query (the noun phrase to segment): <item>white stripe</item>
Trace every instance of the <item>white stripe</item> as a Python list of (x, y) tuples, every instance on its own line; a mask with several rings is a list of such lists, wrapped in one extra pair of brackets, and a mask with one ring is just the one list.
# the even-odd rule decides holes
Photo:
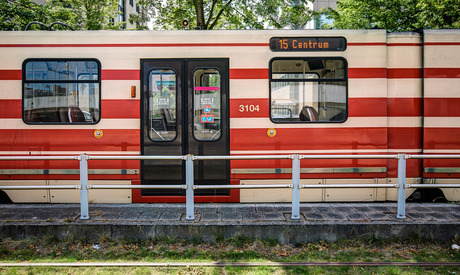
[(230, 99), (245, 98), (267, 98), (268, 101), (269, 91), (269, 79), (230, 79)]
[(382, 78), (368, 79), (362, 78), (364, 79), (349, 79), (348, 81), (349, 85), (348, 90), (348, 96), (351, 98), (372, 98), (376, 97), (378, 98), (387, 97), (387, 78)]
[(314, 128), (357, 128), (380, 127), (387, 127), (387, 117), (350, 117), (346, 122), (342, 123), (275, 123), (271, 122), (269, 118), (230, 118), (230, 127), (233, 129), (237, 129), (274, 128), (307, 128), (305, 129)]
[(427, 128), (460, 128), (460, 117), (425, 117), (424, 120), (424, 127)]
[(136, 86), (136, 98), (139, 99), (141, 94), (140, 85), (140, 81), (136, 80), (103, 80), (101, 84), (102, 92), (101, 96), (103, 100), (106, 99), (131, 99), (131, 86)]
[[(421, 68), (422, 64), (421, 54), (422, 50), (422, 46), (414, 46), (394, 47), (387, 47), (388, 57), (388, 68)], [(414, 43), (418, 43), (420, 41), (414, 41)]]
[(43, 155), (58, 155), (71, 156), (84, 154), (93, 155), (140, 155), (140, 152), (136, 151), (0, 151), (0, 155), (28, 155), (32, 156)]
[(418, 127), (422, 127), (422, 117), (388, 117), (388, 127), (395, 128), (400, 127), (411, 128)]
[(459, 90), (460, 84), (460, 78), (445, 78), (441, 79), (437, 78), (425, 78), (424, 81), (424, 96), (427, 98), (460, 98), (460, 94)]
[(456, 149), (443, 149), (445, 150), (439, 149), (425, 149), (424, 148), (423, 153), (436, 154), (460, 154), (460, 150)]
[(140, 119), (102, 119), (99, 123), (91, 125), (76, 125), (72, 124), (50, 125), (28, 125), (23, 122), (22, 119), (0, 119), (0, 129), (38, 129), (42, 130), (46, 129), (55, 130), (83, 129), (139, 129), (140, 129)]
[(251, 155), (256, 154), (254, 155), (263, 154), (322, 154), (348, 154), (357, 153), (361, 154), (380, 153), (380, 154), (385, 153), (402, 153), (400, 152), (409, 153), (421, 153), (422, 149), (373, 149), (375, 150), (369, 149), (350, 149), (348, 150), (236, 150), (230, 151), (230, 155), (243, 155), (247, 154)]
[(21, 80), (0, 80), (0, 99), (22, 99), (22, 84)]
[(422, 79), (388, 79), (388, 98), (422, 98)]
[(460, 68), (460, 46), (454, 46), (440, 45), (438, 46), (426, 46), (424, 50), (425, 51), (424, 64), (425, 68)]

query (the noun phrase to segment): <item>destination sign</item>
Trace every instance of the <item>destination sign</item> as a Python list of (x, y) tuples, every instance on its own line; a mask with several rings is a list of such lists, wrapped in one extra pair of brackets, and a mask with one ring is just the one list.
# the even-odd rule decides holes
[(343, 37), (284, 37), (286, 38), (278, 37), (274, 37), (270, 39), (270, 49), (277, 52), (284, 51), (297, 51), (301, 52), (316, 51), (345, 51), (347, 46), (347, 40)]

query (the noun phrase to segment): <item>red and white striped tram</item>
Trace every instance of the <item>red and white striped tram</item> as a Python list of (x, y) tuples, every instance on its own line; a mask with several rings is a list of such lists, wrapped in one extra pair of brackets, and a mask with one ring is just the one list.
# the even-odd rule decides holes
[[(247, 31), (59, 31), (0, 32), (0, 155), (77, 155), (83, 153), (94, 155), (212, 155), (341, 154), (439, 154), (460, 153), (460, 30), (431, 30), (420, 33), (388, 33), (383, 30), (253, 30)], [(390, 183), (397, 181), (397, 161), (384, 159), (320, 160), (303, 159), (301, 163), (301, 184), (365, 183)], [(290, 181), (291, 160), (212, 160), (195, 162), (195, 184), (272, 184)], [(89, 162), (90, 184), (183, 184), (185, 171), (183, 161), (93, 160)], [(63, 185), (78, 181), (78, 161), (0, 161), (0, 185)], [(460, 160), (408, 160), (407, 182), (458, 182), (460, 177)], [(291, 200), (291, 191), (277, 189), (249, 190), (197, 190), (196, 202), (274, 202)], [(369, 189), (325, 189), (301, 190), (301, 201), (375, 201), (396, 200), (396, 190), (381, 188)], [(136, 190), (90, 191), (90, 202), (185, 202), (184, 192), (173, 190)], [(9, 191), (5, 194), (14, 202), (79, 202), (79, 191), (57, 190)], [(444, 196), (449, 200), (460, 200), (460, 189), (444, 189)]]

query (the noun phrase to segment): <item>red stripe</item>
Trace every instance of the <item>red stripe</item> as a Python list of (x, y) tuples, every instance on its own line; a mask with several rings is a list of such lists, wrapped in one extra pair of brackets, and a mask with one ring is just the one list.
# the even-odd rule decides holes
[(22, 80), (22, 70), (0, 70), (0, 80)]
[(8, 100), (4, 99), (6, 100), (0, 100), (0, 118), (21, 118), (22, 116), (22, 100)]
[(424, 98), (424, 113), (426, 117), (460, 117), (460, 98)]
[(388, 74), (388, 79), (396, 79), (415, 78), (421, 78), (422, 76), (422, 69), (420, 68), (399, 68), (397, 69), (388, 69), (387, 76)]
[(127, 100), (123, 99), (118, 100), (112, 99), (114, 100), (102, 100), (101, 105), (102, 118), (140, 118), (140, 100), (136, 99)]
[(460, 46), (460, 42), (425, 42), (424, 45), (427, 46)]
[(230, 134), (230, 148), (235, 151), (244, 150), (341, 150), (364, 149), (374, 150), (387, 148), (387, 128), (340, 128), (339, 124), (336, 128), (280, 128), (276, 129), (277, 132), (275, 137), (269, 137), (267, 134), (267, 129), (231, 129)]
[(381, 117), (387, 115), (387, 98), (348, 98), (348, 111), (349, 117), (369, 117), (376, 116)]
[(456, 150), (460, 149), (460, 128), (424, 128), (424, 149), (440, 149), (444, 150), (449, 149), (456, 149)]
[(106, 48), (121, 47), (268, 47), (270, 43), (134, 43), (132, 44), (121, 43), (117, 44), (0, 44), (0, 49), (1, 47), (8, 48), (24, 48), (28, 47), (33, 48), (43, 48), (48, 47), (52, 48), (71, 47), (75, 47), (79, 48), (83, 47), (94, 48), (101, 48), (108, 47)]
[(424, 71), (424, 77), (427, 78), (460, 78), (460, 68), (425, 68)]
[(416, 128), (411, 128), (395, 127), (393, 128), (388, 128), (388, 148), (396, 150), (401, 149), (422, 149), (422, 127)]
[(253, 68), (251, 69), (230, 69), (229, 73), (230, 79), (268, 79), (269, 73), (268, 74), (268, 69), (264, 68), (265, 69), (257, 69)]
[(136, 151), (140, 151), (140, 130), (134, 129), (123, 130), (111, 129), (103, 129), (103, 137), (98, 139), (94, 137), (94, 129), (98, 129), (96, 124), (93, 129), (60, 129), (56, 130), (52, 129), (41, 130), (21, 129), (16, 130), (10, 129), (0, 131), (0, 151), (39, 151), (35, 148), (38, 148), (42, 151)]
[(420, 116), (422, 116), (422, 98), (388, 98), (388, 116), (393, 117)]
[(387, 76), (387, 69), (385, 68), (349, 68), (348, 71), (348, 77), (351, 78), (386, 78)]
[(256, 117), (269, 117), (269, 102), (268, 98), (252, 98), (250, 99), (230, 99), (230, 118), (235, 118)]
[(347, 46), (385, 46), (388, 45), (384, 42), (366, 42), (358, 43), (360, 42), (353, 43), (354, 42), (350, 43), (347, 43)]
[(104, 80), (140, 80), (140, 70), (102, 70), (101, 75), (101, 79)]

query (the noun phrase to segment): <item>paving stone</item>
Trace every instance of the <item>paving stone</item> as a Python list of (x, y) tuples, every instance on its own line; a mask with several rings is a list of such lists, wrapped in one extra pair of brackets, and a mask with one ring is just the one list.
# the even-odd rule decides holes
[(223, 213), (221, 214), (228, 213), (236, 213), (237, 211), (235, 207), (232, 207), (226, 206), (224, 207), (219, 207), (217, 210), (218, 213)]
[(251, 212), (253, 213), (243, 213), (243, 220), (246, 221), (260, 221), (264, 220), (264, 217), (262, 213), (257, 213)]
[(222, 213), (222, 221), (242, 221), (242, 215), (241, 213), (233, 212), (228, 212), (226, 213)]
[[(392, 220), (391, 216), (388, 215), (380, 212), (370, 212), (365, 214), (370, 218), (371, 221), (385, 221)], [(395, 214), (394, 216), (396, 216)]]
[[(118, 219), (123, 220), (137, 220), (138, 218), (142, 213), (132, 209), (126, 209), (122, 211), (121, 211), (119, 216)], [(90, 217), (91, 219), (91, 216)]]
[(334, 211), (326, 211), (322, 212), (319, 213), (323, 214), (328, 220), (348, 220), (348, 219), (344, 214)]
[(284, 214), (280, 212), (263, 212), (264, 220), (269, 221), (284, 221), (286, 220)]
[(328, 219), (322, 214), (317, 212), (315, 213), (308, 213), (302, 212), (302, 213), (307, 221), (312, 221), (310, 220), (317, 221), (327, 221)]
[(217, 212), (217, 208), (195, 208), (195, 213), (200, 213), (204, 214), (207, 213), (212, 214), (216, 214)]
[(218, 222), (222, 221), (222, 214), (220, 213), (214, 212), (216, 213), (202, 213), (201, 216), (201, 220), (199, 221), (206, 222)]
[(275, 209), (274, 205), (257, 205), (256, 207), (256, 211), (259, 212), (275, 212)]
[(292, 211), (292, 205), (280, 205), (276, 204), (274, 205), (275, 211), (283, 212), (287, 212)]
[(361, 213), (347, 213), (345, 214), (350, 221), (367, 221), (370, 219), (367, 216)]
[(138, 219), (141, 220), (155, 221), (158, 220), (162, 213), (156, 212), (145, 211), (140, 215)]
[(160, 221), (179, 221), (181, 219), (182, 213), (175, 212), (169, 211), (167, 212), (162, 212), (160, 217), (159, 218)]

